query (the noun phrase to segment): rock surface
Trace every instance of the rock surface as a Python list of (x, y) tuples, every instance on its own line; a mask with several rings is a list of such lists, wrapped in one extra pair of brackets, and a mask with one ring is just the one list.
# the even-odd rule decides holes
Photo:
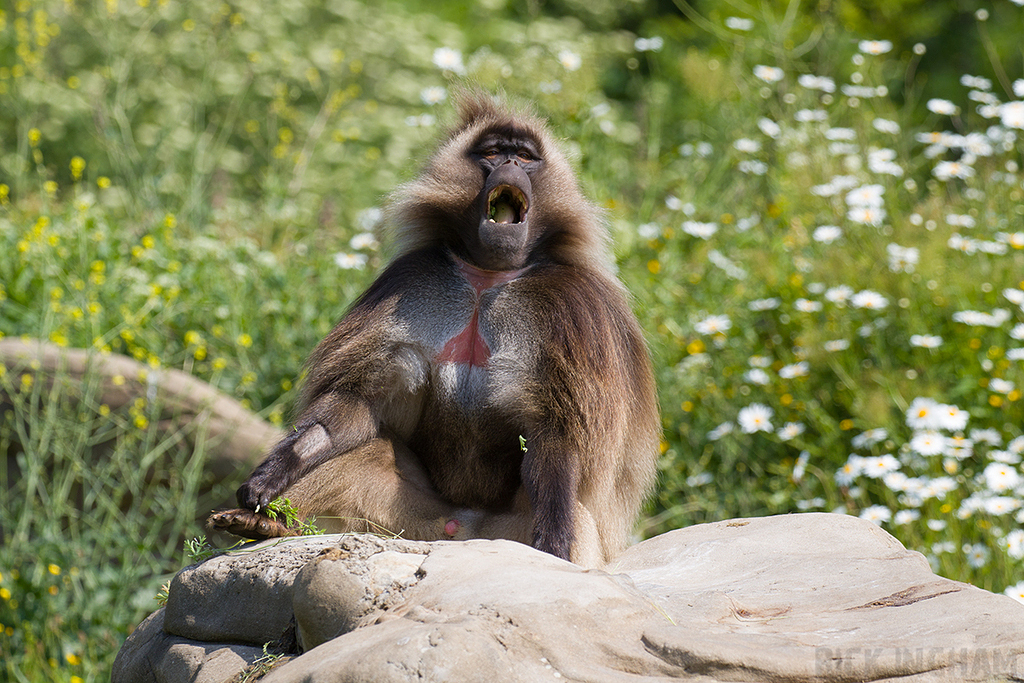
[[(0, 342), (0, 365), (14, 376), (30, 373), (47, 386), (56, 387), (64, 398), (82, 397), (83, 392), (95, 391), (88, 401), (117, 410), (143, 396), (161, 411), (154, 422), (162, 431), (175, 433), (195, 444), (198, 438), (211, 459), (205, 465), (218, 478), (234, 476), (255, 464), (283, 435), (280, 430), (243, 407), (238, 401), (185, 372), (169, 368), (154, 369), (129, 357), (117, 354), (103, 354), (94, 350), (65, 348), (36, 339), (2, 338)], [(0, 390), (0, 407), (7, 400)]]
[(229, 682), (263, 660), (265, 642), (287, 653), (262, 680), (268, 683), (315, 683), (427, 681), (711, 681), (998, 681), (1024, 678), (1024, 607), (1011, 599), (933, 575), (926, 561), (871, 523), (841, 515), (805, 514), (702, 524), (666, 534), (634, 546), (602, 570), (587, 570), (509, 541), (413, 542), (360, 535), (295, 538), (254, 544), (185, 569), (173, 580), (166, 608), (152, 615), (129, 637), (115, 663), (113, 683)]

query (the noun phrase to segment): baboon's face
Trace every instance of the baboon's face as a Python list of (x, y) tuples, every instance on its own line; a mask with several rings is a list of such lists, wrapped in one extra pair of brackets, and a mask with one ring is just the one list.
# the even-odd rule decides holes
[(476, 223), (475, 235), (464, 235), (469, 257), (479, 267), (494, 270), (514, 270), (524, 265), (536, 232), (531, 225), (532, 208), (534, 199), (533, 184), (544, 164), (537, 141), (514, 131), (487, 131), (479, 137), (467, 153), (467, 160), (481, 171), (482, 186), (474, 202)]

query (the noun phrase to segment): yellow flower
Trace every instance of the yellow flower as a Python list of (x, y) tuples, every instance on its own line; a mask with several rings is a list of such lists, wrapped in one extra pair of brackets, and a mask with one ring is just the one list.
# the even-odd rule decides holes
[(33, 128), (28, 131), (28, 137), (31, 147), (37, 147), (41, 139), (41, 132), (38, 128)]
[(50, 574), (55, 575), (55, 576), (61, 574), (61, 569), (58, 565), (50, 563), (47, 568)]
[(107, 176), (102, 176), (97, 179), (97, 186), (101, 189), (105, 189), (111, 187), (111, 181)]
[(51, 196), (55, 195), (58, 189), (58, 184), (54, 181), (48, 181), (44, 183), (44, 190)]
[(10, 600), (11, 596), (11, 592), (5, 587), (0, 587), (0, 599), (6, 600)]
[(77, 655), (73, 653), (69, 653), (65, 655), (66, 661), (71, 665), (76, 666), (81, 664), (81, 658)]
[(83, 172), (86, 166), (85, 160), (79, 156), (72, 157), (70, 164), (70, 168), (73, 180), (80, 180)]
[(236, 341), (241, 346), (245, 348), (251, 347), (253, 341), (251, 335), (244, 333), (239, 335)]

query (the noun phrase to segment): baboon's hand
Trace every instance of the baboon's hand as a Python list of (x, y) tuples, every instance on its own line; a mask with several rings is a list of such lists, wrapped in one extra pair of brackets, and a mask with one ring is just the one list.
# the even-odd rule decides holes
[(261, 514), (255, 513), (249, 510), (240, 509), (214, 513), (209, 518), (207, 524), (210, 529), (217, 530), (254, 540), (263, 540), (268, 538), (292, 536), (297, 535), (296, 531), (288, 528), (284, 523)]
[(295, 451), (295, 443), (302, 434), (294, 431), (282, 440), (239, 488), (236, 495), (239, 506), (251, 510), (262, 511), (301, 476), (302, 463)]
[(272, 468), (264, 468), (262, 464), (237, 490), (236, 497), (240, 507), (255, 511), (265, 511), (270, 503), (278, 497), (288, 486), (287, 476), (274, 472)]

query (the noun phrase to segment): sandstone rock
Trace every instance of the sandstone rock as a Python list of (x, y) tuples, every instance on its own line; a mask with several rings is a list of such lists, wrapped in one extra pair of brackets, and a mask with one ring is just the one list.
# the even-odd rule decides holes
[[(713, 681), (990, 681), (1024, 676), (1024, 607), (1009, 598), (933, 575), (921, 554), (908, 551), (880, 528), (853, 517), (824, 514), (805, 514), (700, 525), (672, 532), (634, 546), (603, 570), (585, 570), (515, 542), (491, 541), (417, 543), (362, 535), (330, 536), (267, 542), (185, 569), (173, 582), (165, 616), (159, 611), (131, 635), (118, 658), (113, 683), (190, 680), (229, 681), (216, 667), (232, 655), (243, 661), (266, 642), (277, 639), (294, 617), (300, 654), (261, 679), (269, 683), (336, 683), (362, 681), (502, 681), (582, 680), (599, 682), (672, 680)], [(250, 644), (243, 650), (213, 642)]]
[(130, 637), (116, 658), (113, 668), (112, 681), (154, 681), (158, 683), (221, 683), (234, 680), (264, 654), (261, 647), (197, 642), (171, 635), (164, 631), (164, 610), (160, 609), (142, 622)]
[(181, 570), (172, 580), (167, 601), (164, 627), (167, 632), (190, 639), (229, 642), (258, 645), (276, 640), (285, 632), (292, 618), (292, 585), (299, 570), (323, 550), (339, 542), (337, 537), (320, 536), (303, 539), (293, 537), (266, 541), (261, 544), (251, 544)]

